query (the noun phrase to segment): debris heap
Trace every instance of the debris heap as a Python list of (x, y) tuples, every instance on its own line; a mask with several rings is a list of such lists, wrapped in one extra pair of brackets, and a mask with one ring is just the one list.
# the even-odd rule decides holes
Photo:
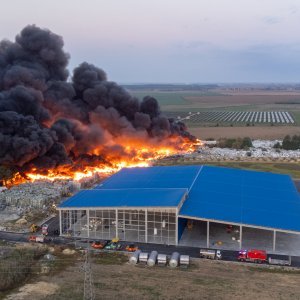
[(18, 207), (24, 207), (41, 208), (45, 205), (48, 205), (52, 203), (57, 203), (63, 196), (68, 196), (78, 188), (73, 182), (66, 182), (60, 181), (56, 182), (42, 181), (31, 183), (26, 183), (15, 186), (10, 189), (0, 192), (0, 203), (5, 203), (6, 205)]

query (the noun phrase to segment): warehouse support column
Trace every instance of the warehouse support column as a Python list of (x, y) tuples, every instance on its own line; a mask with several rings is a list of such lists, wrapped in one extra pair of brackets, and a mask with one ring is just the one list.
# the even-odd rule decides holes
[(115, 235), (116, 233), (116, 238), (120, 237), (118, 235), (118, 209), (115, 209), (115, 220), (116, 228), (116, 232)]
[(72, 223), (73, 210), (68, 210), (69, 214), (69, 230), (72, 230), (72, 226), (73, 222)]
[[(176, 217), (175, 221), (176, 225), (175, 240), (175, 245), (177, 246), (179, 241), (178, 228), (179, 224), (178, 219), (178, 208), (176, 208), (175, 215), (175, 219)], [(169, 240), (168, 243), (169, 245)]]
[(276, 230), (274, 230), (273, 233), (273, 252), (277, 251), (276, 250)]
[(90, 228), (89, 224), (90, 218), (89, 209), (86, 210), (87, 222), (87, 236), (89, 239), (90, 235), (90, 231), (89, 233)]
[(59, 211), (59, 225), (60, 235), (62, 235), (62, 213), (60, 209)]
[(239, 237), (240, 241), (240, 249), (242, 249), (242, 232), (243, 228), (244, 227), (240, 226), (240, 239)]
[(147, 244), (148, 240), (148, 213), (147, 215), (148, 210), (146, 209), (145, 209), (145, 241)]
[(210, 227), (209, 229), (210, 223), (211, 222), (207, 221), (207, 248), (209, 248), (210, 241), (209, 240), (209, 231)]

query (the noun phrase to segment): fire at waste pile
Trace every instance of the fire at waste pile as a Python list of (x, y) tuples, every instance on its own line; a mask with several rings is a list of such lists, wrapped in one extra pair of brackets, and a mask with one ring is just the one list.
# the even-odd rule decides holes
[(46, 29), (42, 29), (34, 25), (28, 25), (17, 35), (14, 42), (3, 39), (0, 43), (0, 165), (18, 170), (14, 180), (25, 178), (32, 180), (44, 178), (78, 179), (91, 175), (96, 172), (109, 172), (125, 166), (146, 166), (149, 160), (184, 151), (189, 151), (200, 142), (188, 133), (184, 124), (162, 115), (158, 103), (155, 98), (148, 96), (141, 101), (131, 95), (123, 88), (117, 84), (108, 80), (105, 72), (93, 65), (85, 62), (76, 67), (71, 76), (67, 69), (69, 56), (63, 49), (63, 38)]

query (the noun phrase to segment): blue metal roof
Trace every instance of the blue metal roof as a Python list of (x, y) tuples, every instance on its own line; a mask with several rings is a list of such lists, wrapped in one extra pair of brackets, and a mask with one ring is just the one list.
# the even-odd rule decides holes
[(188, 189), (189, 193), (180, 211), (179, 215), (183, 217), (213, 220), (221, 222), (233, 223), (300, 232), (300, 197), (290, 176), (270, 173), (211, 166), (172, 166), (170, 167), (157, 167), (124, 169), (109, 178), (93, 190), (82, 191), (72, 197), (62, 204), (60, 208), (75, 207), (147, 207), (155, 206), (159, 207), (176, 207)]
[(264, 172), (250, 171), (220, 167), (204, 166), (198, 176), (189, 194), (180, 211), (179, 215), (183, 216), (220, 221), (245, 224), (260, 227), (266, 227), (291, 231), (300, 231), (300, 197), (293, 182), (289, 176)]
[(187, 191), (186, 189), (175, 189), (106, 189), (83, 190), (68, 199), (58, 207), (62, 208), (68, 208), (99, 207), (177, 207)]
[(125, 168), (123, 169), (106, 180), (101, 184), (95, 187), (95, 189), (111, 189), (134, 188), (189, 188), (192, 184), (202, 166), (174, 166), (168, 167), (154, 166), (156, 167), (138, 168)]

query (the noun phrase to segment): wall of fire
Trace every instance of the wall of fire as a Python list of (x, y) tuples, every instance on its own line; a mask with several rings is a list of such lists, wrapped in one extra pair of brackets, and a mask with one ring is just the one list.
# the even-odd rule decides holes
[(75, 237), (79, 237), (95, 239), (111, 239), (117, 237), (124, 241), (141, 242), (157, 243), (175, 245), (177, 236), (176, 209), (172, 208), (168, 209), (109, 209), (67, 210), (61, 210), (60, 216), (61, 231), (61, 235), (66, 235)]

